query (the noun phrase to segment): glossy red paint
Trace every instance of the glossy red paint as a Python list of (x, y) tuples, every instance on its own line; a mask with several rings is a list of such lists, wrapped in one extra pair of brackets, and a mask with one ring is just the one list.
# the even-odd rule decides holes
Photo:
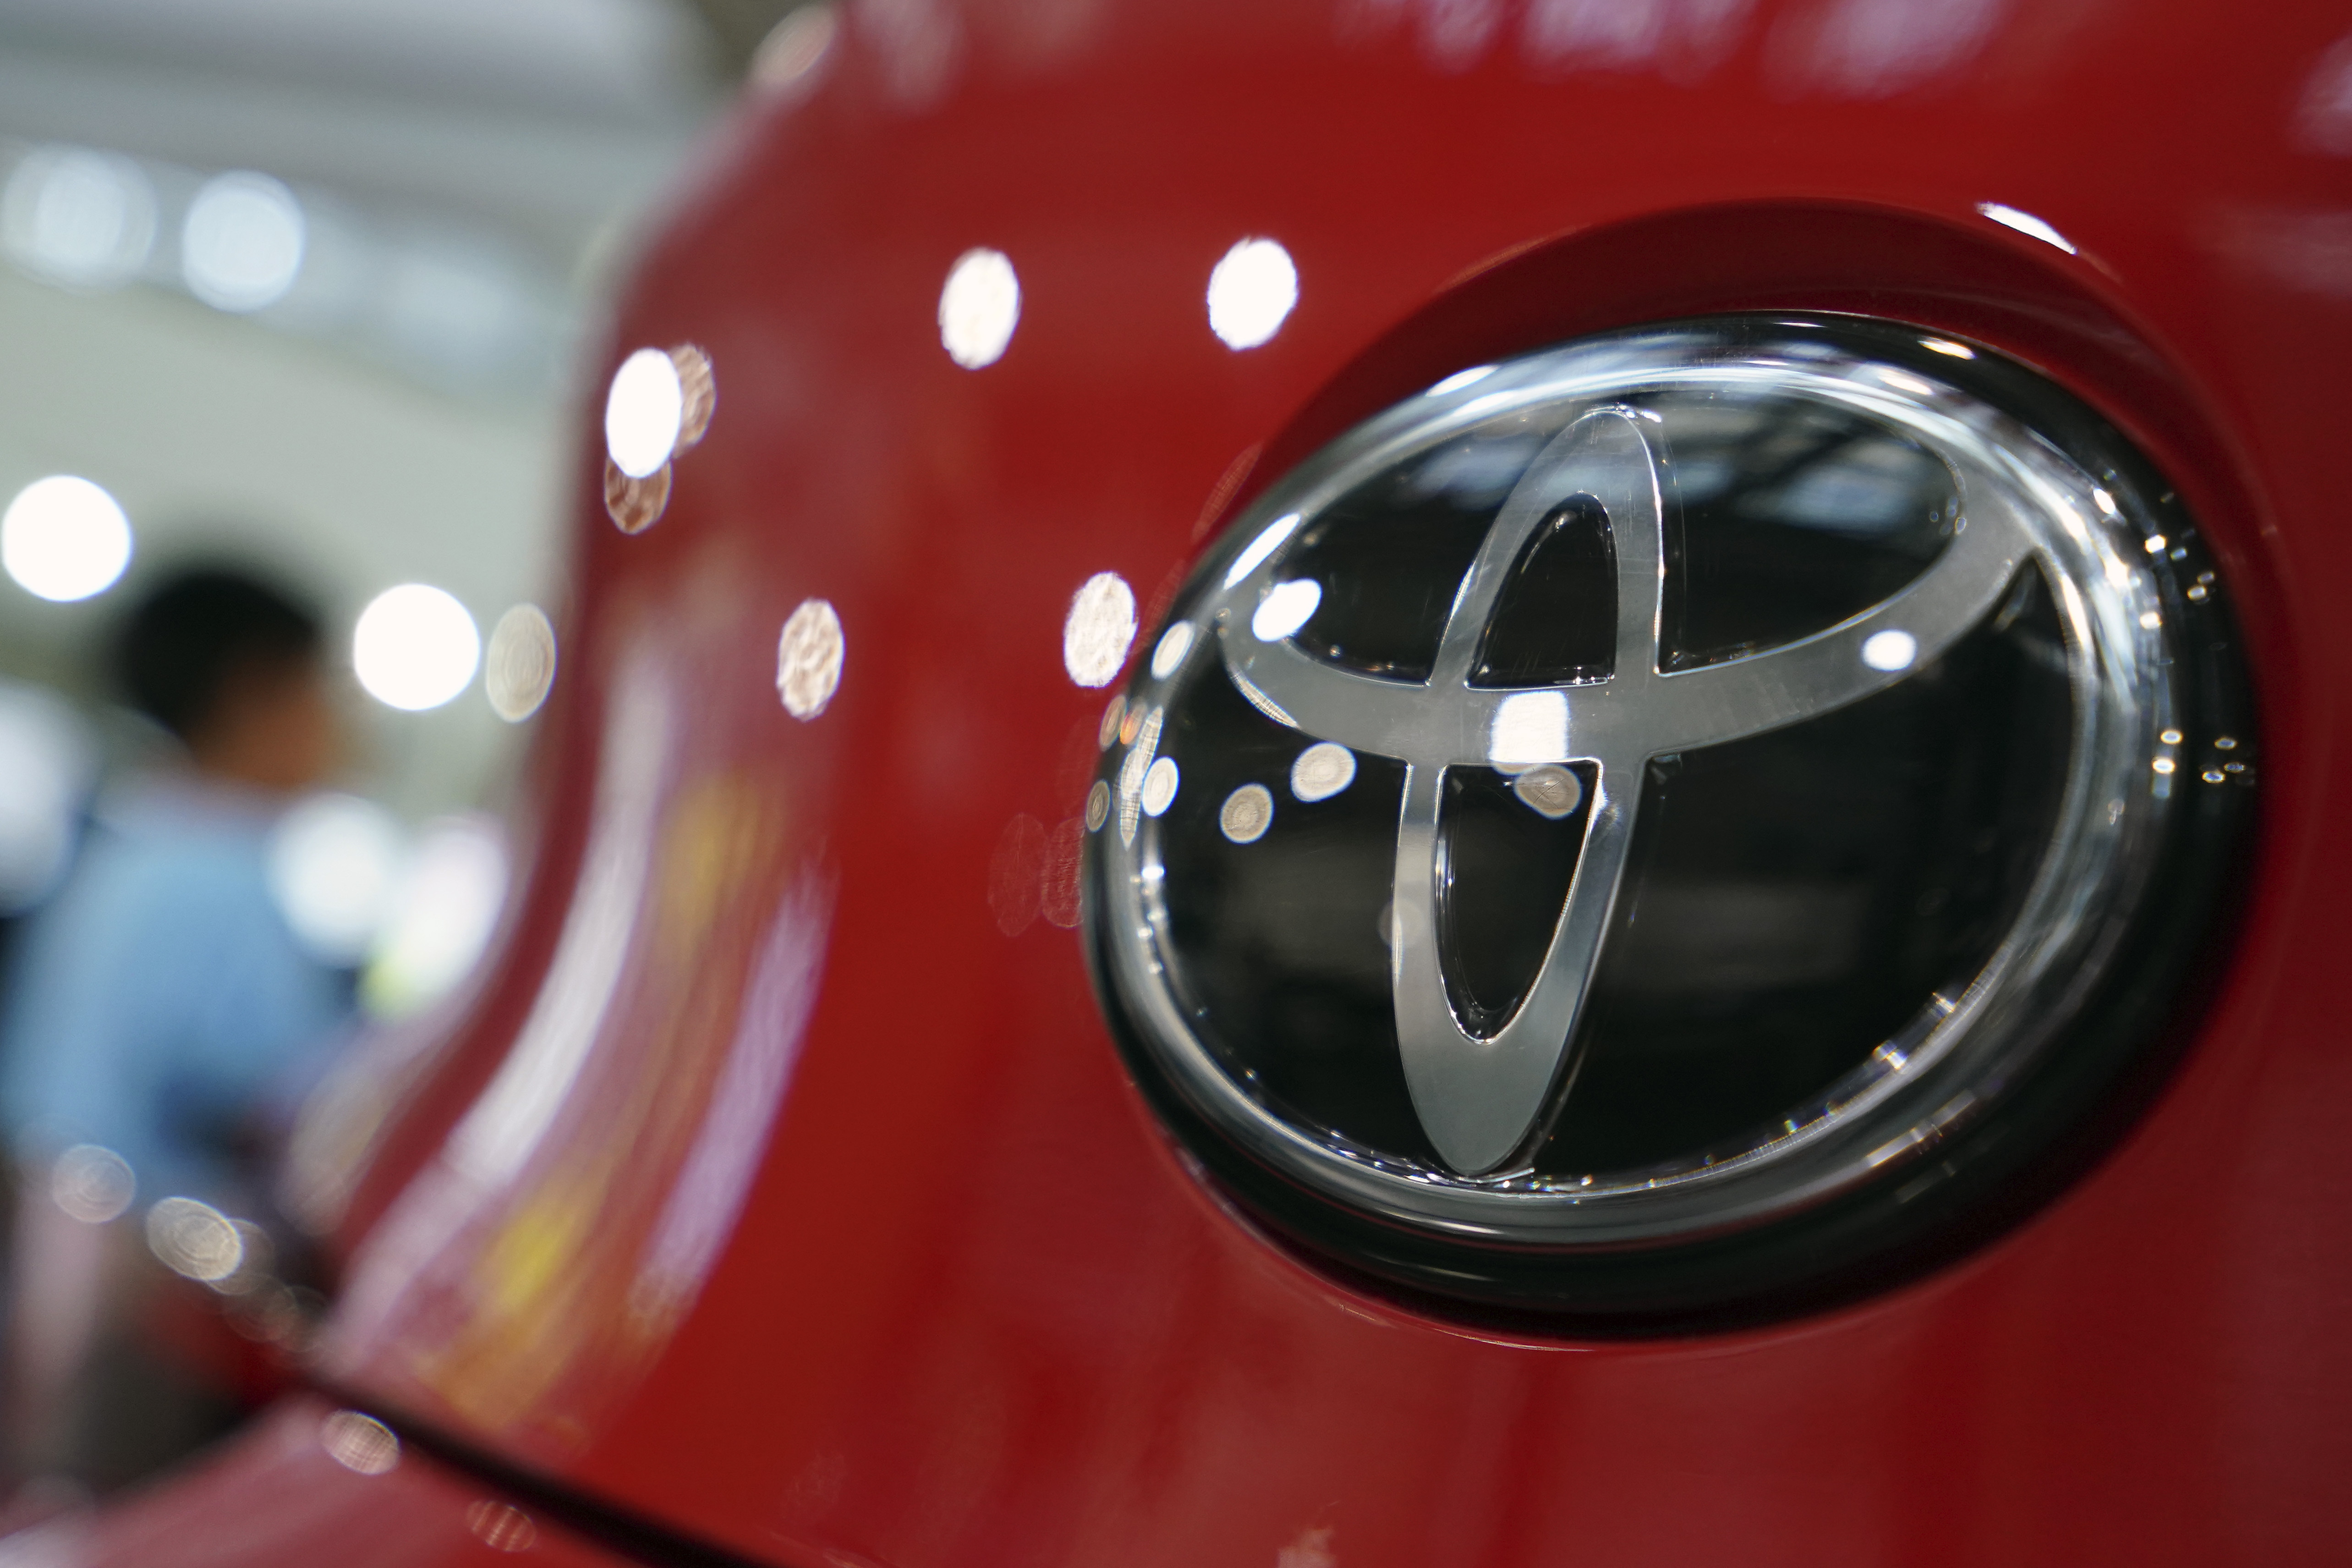
[[(692, 341), (717, 366), (719, 412), (652, 530), (624, 537), (604, 517), (592, 410), (582, 416), (577, 591), (541, 752), (541, 865), (498, 973), (375, 1150), (345, 1230), (352, 1268), (329, 1375), (378, 1405), (691, 1537), (779, 1564), (880, 1565), (1853, 1563), (2303, 1563), (2337, 1556), (2352, 1363), (2336, 1320), (2352, 1282), (2352, 1182), (2329, 1152), (2352, 1086), (2337, 976), (2352, 832), (2328, 790), (2352, 663), (2327, 631), (2352, 554), (2338, 511), (2341, 365), (2352, 362), (2352, 180), (2321, 70), (2352, 19), (2326, 5), (1944, 4), (1072, 4), (856, 8), (811, 79), (747, 106), (644, 263), (607, 355)], [(1071, 594), (1102, 570), (1131, 583), (1150, 621), (1213, 521), (1347, 424), (1463, 365), (1599, 327), (1746, 306), (1869, 311), (1995, 344), (2074, 388), (2137, 437), (2190, 497), (2229, 572), (2263, 707), (2264, 824), (2235, 945), (2219, 942), (2179, 1070), (2132, 1135), (2038, 1218), (1935, 1274), (1831, 1314), (1720, 1337), (1590, 1344), (1482, 1331), (1359, 1292), (1264, 1242), (1192, 1180), (1119, 1075), (1070, 931), (1028, 909), (1055, 910), (1055, 826), (1076, 815), (1103, 697), (1064, 673), (1059, 638)], [(1209, 333), (1202, 292), (1217, 258), (1246, 236), (1275, 236), (1297, 261), (1300, 303), (1270, 344), (1236, 353)], [(1023, 313), (1003, 361), (970, 373), (940, 351), (934, 311), (950, 264), (975, 245), (1013, 259)], [(808, 722), (777, 703), (777, 628), (810, 596), (837, 607), (847, 642), (839, 693)], [(1988, 201), (2040, 216), (2074, 253), (1983, 218)]]
[(513, 1562), (520, 1552), (545, 1568), (609, 1568), (625, 1562), (467, 1476), (411, 1451), (399, 1451), (379, 1473), (360, 1473), (331, 1457), (320, 1435), (331, 1408), (311, 1398), (291, 1399), (180, 1482), (88, 1520), (62, 1516), (36, 1536), (11, 1539), (11, 1561), (35, 1563), (122, 1562), (152, 1568), (202, 1568), (223, 1563), (334, 1564), (336, 1568), (479, 1568)]

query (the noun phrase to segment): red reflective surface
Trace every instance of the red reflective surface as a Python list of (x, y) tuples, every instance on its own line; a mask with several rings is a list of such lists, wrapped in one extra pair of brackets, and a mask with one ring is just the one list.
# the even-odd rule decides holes
[[(582, 411), (577, 590), (540, 752), (542, 854), (500, 971), (375, 1150), (344, 1229), (352, 1266), (330, 1373), (373, 1401), (634, 1512), (751, 1556), (799, 1564), (1839, 1563), (2325, 1562), (2336, 1558), (2352, 1370), (2339, 1320), (2352, 1280), (2351, 1178), (2330, 1152), (2352, 1085), (2338, 976), (2352, 828), (2329, 803), (2352, 656), (2330, 638), (2352, 542), (2337, 514), (2352, 304), (2352, 177), (2324, 71), (2351, 18), (2324, 5), (1839, 4), (1065, 4), (858, 8), (808, 82), (747, 109), (646, 260), (601, 371), (640, 346), (699, 343), (716, 366), (718, 413), (650, 530), (625, 537), (604, 518), (595, 407)], [(1124, 1081), (1087, 987), (1061, 879), (1103, 699), (1064, 671), (1063, 616), (1082, 581), (1117, 572), (1152, 616), (1214, 519), (1339, 429), (1454, 370), (1581, 331), (1709, 309), (1860, 310), (1990, 342), (2074, 387), (2138, 439), (2190, 498), (2229, 573), (2263, 707), (2263, 825), (2235, 948), (2219, 945), (2181, 1067), (2138, 1128), (2038, 1218), (1948, 1268), (1834, 1313), (1722, 1337), (1600, 1344), (1484, 1334), (1352, 1291), (1259, 1240), (1192, 1182)], [(1297, 263), (1299, 304), (1269, 344), (1236, 353), (1207, 330), (1209, 269), (1245, 236), (1276, 237)], [(1023, 308), (1004, 358), (968, 372), (941, 351), (936, 310), (950, 264), (977, 245), (1013, 258)], [(806, 598), (835, 605), (846, 637), (839, 691), (807, 721), (777, 700), (778, 629)], [(2039, 216), (2074, 253), (1981, 217), (1984, 202)]]
[(321, 1441), (321, 1424), (332, 1408), (306, 1398), (289, 1402), (179, 1483), (110, 1510), (93, 1521), (65, 1518), (31, 1535), (11, 1538), (6, 1562), (38, 1565), (120, 1561), (150, 1568), (242, 1568), (248, 1564), (333, 1564), (335, 1568), (481, 1568), (521, 1557), (551, 1568), (602, 1568), (624, 1562), (459, 1473), (405, 1450), (377, 1473), (360, 1473), (331, 1458)]

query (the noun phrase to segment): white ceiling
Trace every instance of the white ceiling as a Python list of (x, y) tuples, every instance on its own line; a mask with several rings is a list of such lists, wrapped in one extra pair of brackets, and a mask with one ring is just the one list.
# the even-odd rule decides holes
[[(553, 522), (577, 443), (567, 367), (599, 328), (607, 268), (727, 95), (707, 34), (689, 7), (652, 0), (0, 0), (0, 176), (29, 148), (59, 140), (131, 155), (153, 179), (166, 237), (194, 185), (223, 170), (255, 169), (290, 184), (312, 218), (309, 274), (338, 273), (341, 304), (223, 315), (180, 289), (165, 242), (138, 280), (105, 292), (61, 289), (0, 264), (0, 503), (43, 474), (78, 472), (112, 490), (131, 517), (138, 550), (126, 584), (82, 605), (48, 605), (0, 579), (0, 673), (35, 676), (89, 695), (89, 655), (127, 592), (170, 561), (225, 553), (259, 559), (303, 581), (341, 621), (396, 582), (432, 582), (457, 595), (485, 630), (510, 603), (551, 600), (562, 587)], [(495, 798), (520, 737), (491, 716), (478, 687), (446, 709), (409, 716), (352, 700), (368, 745), (360, 782), (414, 816)], [(488, 308), (540, 343), (522, 374), (466, 375), (451, 331)], [(476, 313), (434, 318), (436, 299)]]

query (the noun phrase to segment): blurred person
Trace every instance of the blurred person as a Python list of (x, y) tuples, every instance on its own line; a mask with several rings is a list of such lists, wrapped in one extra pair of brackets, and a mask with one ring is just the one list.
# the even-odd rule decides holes
[(299, 945), (269, 889), (268, 837), (284, 805), (336, 765), (339, 742), (318, 616), (278, 590), (234, 571), (188, 571), (154, 589), (125, 619), (113, 649), (113, 674), (125, 698), (177, 741), (167, 762), (110, 791), (98, 806), (78, 865), (20, 942), (0, 1030), (0, 1110), (19, 1172), (7, 1367), (10, 1456), (30, 1491), (60, 1498), (110, 1489), (182, 1456), (232, 1424), (235, 1402), (148, 1342), (142, 1321), (171, 1282), (149, 1254), (141, 1222), (160, 1198), (192, 1197), (232, 1215), (257, 1213), (259, 1135), (280, 1086), (314, 1076), (345, 1012), (348, 987)]

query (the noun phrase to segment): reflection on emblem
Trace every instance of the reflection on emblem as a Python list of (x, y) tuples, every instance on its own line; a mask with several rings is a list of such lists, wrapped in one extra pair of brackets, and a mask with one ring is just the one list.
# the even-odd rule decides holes
[[(1412, 1264), (1381, 1240), (1375, 1268), (1472, 1295), (1538, 1258), (1751, 1232), (1894, 1179), (2017, 1099), (2099, 989), (2131, 966), (2143, 892), (2163, 872), (2193, 753), (2245, 743), (2182, 677), (2216, 640), (2176, 587), (2198, 547), (2185, 517), (2157, 517), (2116, 469), (2094, 473), (1979, 393), (1936, 377), (1916, 333), (1748, 320), (1618, 335), (1454, 378), (1342, 437), (1268, 493), (1200, 565), (1125, 692), (1118, 742), (1106, 749), (1088, 884), (1097, 965), (1141, 1079), (1217, 1169), (1285, 1209), (1297, 1189), (1427, 1244)], [(1983, 355), (1990, 379), (2031, 380)]]
[[(1723, 742), (1817, 716), (1885, 687), (1909, 665), (1888, 668), (1866, 657), (1875, 639), (1900, 635), (1931, 658), (1977, 623), (2008, 590), (2028, 543), (2005, 506), (1984, 508), (1934, 564), (1902, 594), (1822, 635), (1722, 665), (1661, 674), (1659, 618), (1664, 571), (1658, 466), (1635, 411), (1609, 407), (1583, 416), (1553, 440), (1509, 494), (1452, 603), (1429, 681), (1412, 688), (1320, 663), (1288, 643), (1221, 626), (1228, 669), (1307, 733), (1407, 763), (1393, 881), (1395, 1013), (1404, 1069), (1423, 1129), (1449, 1166), (1465, 1174), (1486, 1173), (1521, 1150), (1560, 1070), (1624, 871), (1639, 799), (1635, 784), (1653, 757)], [(1547, 767), (1581, 763), (1593, 770), (1592, 805), (1570, 893), (1533, 985), (1509, 1022), (1488, 1039), (1468, 1033), (1446, 999), (1437, 934), (1440, 781), (1448, 766)], [(1613, 673), (1599, 681), (1517, 688), (1475, 686), (1472, 673), (1506, 583), (1538, 526), (1572, 495), (1600, 501), (1615, 546), (1616, 592)], [(1577, 775), (1562, 770), (1547, 787), (1565, 797)], [(1267, 605), (1299, 585), (1282, 582), (1261, 589)], [(1240, 585), (1272, 574), (1264, 565)]]

